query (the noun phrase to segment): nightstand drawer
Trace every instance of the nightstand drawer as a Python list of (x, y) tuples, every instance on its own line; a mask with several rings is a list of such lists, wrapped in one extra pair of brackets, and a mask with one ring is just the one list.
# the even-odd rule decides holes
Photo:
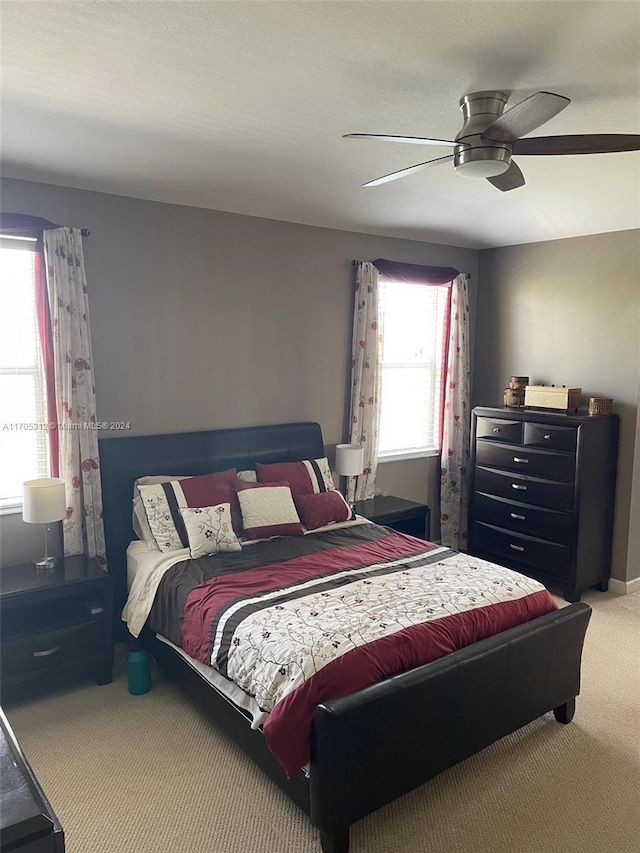
[(61, 664), (88, 660), (99, 651), (101, 636), (101, 627), (99, 623), (91, 622), (22, 637), (2, 642), (0, 649), (0, 664), (3, 679), (18, 675), (34, 672)]

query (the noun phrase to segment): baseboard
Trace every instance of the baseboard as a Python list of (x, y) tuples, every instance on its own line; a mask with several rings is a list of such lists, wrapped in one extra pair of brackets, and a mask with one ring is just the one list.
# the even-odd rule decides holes
[(614, 578), (610, 578), (609, 583), (609, 590), (614, 593), (621, 595), (628, 595), (640, 591), (640, 577), (625, 582)]

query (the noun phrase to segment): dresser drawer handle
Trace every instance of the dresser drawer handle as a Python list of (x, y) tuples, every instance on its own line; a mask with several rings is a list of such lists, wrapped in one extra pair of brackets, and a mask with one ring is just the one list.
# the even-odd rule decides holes
[(501, 429), (497, 427), (493, 429), (494, 434), (495, 433), (500, 433)]
[(514, 456), (513, 461), (517, 463), (528, 464), (529, 460), (525, 458)]
[(512, 484), (512, 488), (516, 490), (525, 491), (526, 491), (528, 487), (524, 485), (514, 484)]
[(525, 552), (525, 547), (517, 545), (511, 543), (509, 547), (513, 550), (521, 552)]
[(33, 651), (33, 657), (37, 658), (46, 657), (54, 654), (60, 651), (60, 647), (56, 646), (46, 650), (40, 651)]
[(510, 513), (511, 518), (515, 519), (516, 520), (525, 520), (525, 516), (520, 514), (515, 513), (511, 512), (513, 513)]
[(543, 439), (549, 441), (547, 440), (551, 440), (551, 434), (544, 434)]

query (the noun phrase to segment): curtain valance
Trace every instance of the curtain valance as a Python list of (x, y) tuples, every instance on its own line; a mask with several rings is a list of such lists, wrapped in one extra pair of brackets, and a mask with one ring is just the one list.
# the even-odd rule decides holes
[(460, 274), (456, 268), (420, 265), (398, 262), (380, 258), (373, 261), (381, 276), (398, 281), (408, 283), (439, 285), (450, 283)]
[(7, 235), (33, 237), (37, 237), (42, 231), (47, 230), (56, 229), (60, 226), (43, 218), (24, 214), (6, 213), (0, 213), (0, 233)]

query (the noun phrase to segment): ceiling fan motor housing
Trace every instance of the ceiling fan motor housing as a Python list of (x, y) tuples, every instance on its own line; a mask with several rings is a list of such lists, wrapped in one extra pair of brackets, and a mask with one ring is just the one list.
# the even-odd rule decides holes
[(459, 101), (464, 121), (462, 128), (454, 139), (459, 143), (454, 150), (454, 165), (458, 174), (475, 177), (492, 177), (503, 173), (509, 168), (511, 157), (511, 147), (509, 143), (496, 141), (488, 145), (487, 140), (482, 138), (483, 131), (503, 114), (508, 98), (507, 93), (496, 91), (482, 91), (466, 95)]

